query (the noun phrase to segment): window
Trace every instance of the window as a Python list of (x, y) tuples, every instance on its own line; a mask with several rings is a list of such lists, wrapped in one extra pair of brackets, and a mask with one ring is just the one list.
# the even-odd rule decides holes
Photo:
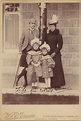
[(8, 3), (10, 4), (5, 4), (4, 10), (6, 11), (4, 12), (17, 12), (21, 9), (19, 9), (19, 4), (17, 3), (13, 4), (15, 3)]
[(19, 4), (17, 3), (10, 3), (8, 4), (4, 4), (4, 51), (5, 49), (8, 50), (13, 50), (18, 49), (19, 41), (19, 12), (20, 8), (19, 10)]

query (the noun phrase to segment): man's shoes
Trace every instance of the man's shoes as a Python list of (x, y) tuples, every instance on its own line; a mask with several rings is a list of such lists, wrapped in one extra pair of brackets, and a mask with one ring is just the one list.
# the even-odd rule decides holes
[(23, 87), (26, 88), (27, 86), (27, 84), (24, 84)]

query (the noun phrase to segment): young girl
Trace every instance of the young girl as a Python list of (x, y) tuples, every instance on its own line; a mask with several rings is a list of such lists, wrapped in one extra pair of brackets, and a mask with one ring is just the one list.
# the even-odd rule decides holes
[(48, 53), (50, 50), (50, 46), (44, 42), (44, 44), (40, 47), (42, 54), (42, 59), (41, 57), (42, 65), (42, 76), (45, 80), (46, 88), (49, 88), (47, 89), (51, 88), (50, 84), (51, 80), (51, 77), (53, 77), (53, 72), (52, 68), (54, 68), (55, 64), (54, 60), (52, 58)]
[(41, 61), (41, 53), (39, 49), (39, 48), (41, 44), (41, 40), (40, 42), (38, 38), (36, 38), (32, 40), (31, 41), (32, 50), (28, 52), (26, 59), (28, 64), (27, 78), (30, 84), (31, 82), (32, 84), (32, 88), (36, 89), (37, 87), (38, 89), (38, 85), (37, 85), (39, 82), (39, 77), (43, 76), (42, 75), (41, 63), (40, 59)]

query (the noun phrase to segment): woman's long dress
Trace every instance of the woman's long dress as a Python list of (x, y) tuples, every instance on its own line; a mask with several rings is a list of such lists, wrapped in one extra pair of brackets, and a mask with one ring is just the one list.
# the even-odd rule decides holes
[(47, 42), (49, 45), (51, 49), (49, 54), (51, 55), (54, 51), (55, 52), (55, 56), (53, 58), (55, 62), (55, 66), (53, 70), (53, 76), (51, 80), (51, 86), (52, 88), (57, 87), (64, 86), (65, 85), (65, 81), (63, 69), (62, 65), (61, 56), (60, 50), (62, 49), (63, 41), (62, 35), (60, 33), (58, 29), (55, 29), (53, 32), (49, 31), (49, 33), (47, 35)]

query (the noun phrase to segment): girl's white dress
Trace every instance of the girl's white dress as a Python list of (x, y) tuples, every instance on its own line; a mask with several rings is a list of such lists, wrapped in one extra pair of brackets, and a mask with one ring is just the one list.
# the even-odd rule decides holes
[(32, 50), (30, 51), (29, 51), (26, 58), (28, 66), (27, 75), (27, 79), (29, 83), (34, 82), (38, 81), (37, 80), (37, 77), (41, 77), (42, 75), (41, 61), (41, 52), (40, 51), (36, 51)]
[(43, 56), (43, 54), (41, 59), (42, 63), (42, 77), (44, 78), (48, 78), (53, 77), (53, 69), (55, 65), (55, 62), (50, 55)]

